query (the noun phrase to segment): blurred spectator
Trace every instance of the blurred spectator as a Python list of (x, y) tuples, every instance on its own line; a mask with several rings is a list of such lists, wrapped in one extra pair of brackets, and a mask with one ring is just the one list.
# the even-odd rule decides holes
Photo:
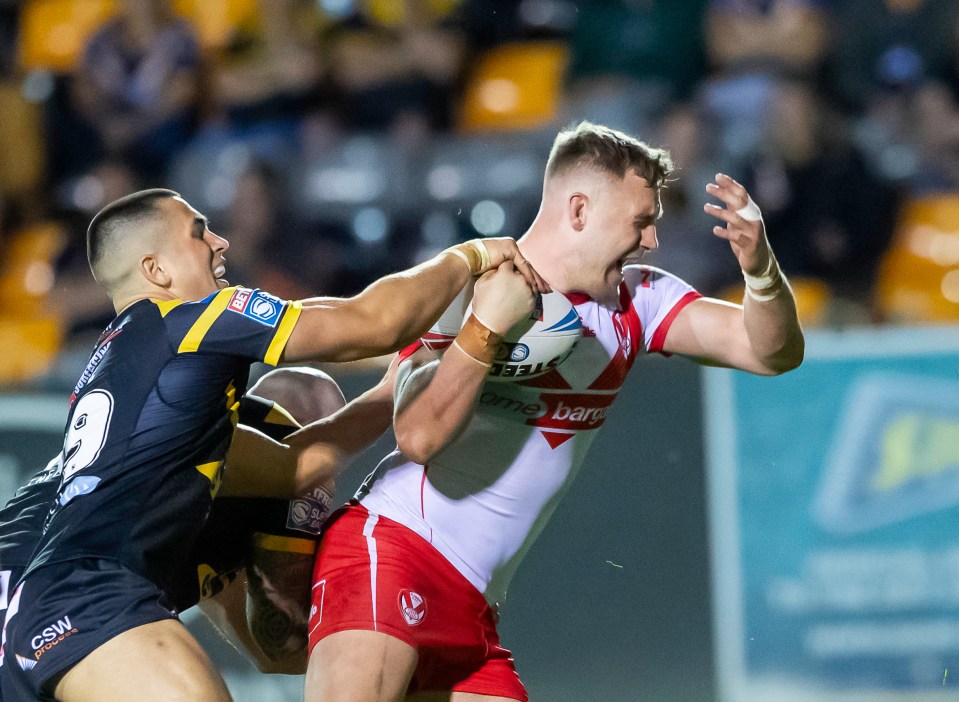
[(670, 100), (686, 98), (702, 78), (705, 66), (702, 26), (705, 0), (597, 0), (581, 7), (569, 38), (571, 53), (568, 75), (570, 119), (588, 118), (630, 131), (642, 132), (649, 118), (668, 109)]
[(701, 87), (699, 96), (710, 113), (719, 121), (722, 159), (729, 169), (745, 166), (762, 145), (769, 122), (773, 121), (778, 82), (786, 77), (805, 80), (812, 85), (827, 54), (831, 6), (829, 0), (709, 0), (705, 22), (707, 47), (712, 70), (709, 77)]
[(404, 0), (395, 2), (367, 2), (348, 20), (330, 33), (332, 81), (342, 100), (341, 111), (344, 122), (351, 129), (389, 130), (395, 128), (419, 130), (410, 123), (420, 124), (431, 130), (448, 129), (452, 122), (452, 111), (466, 47), (462, 32), (427, 0)]
[(218, 57), (214, 69), (213, 84), (216, 107), (222, 109), (231, 123), (241, 128), (260, 123), (291, 122), (315, 106), (322, 96), (321, 89), (324, 72), (320, 41), (321, 17), (316, 0), (259, 0), (257, 6), (259, 13), (258, 26), (240, 31)]
[(863, 115), (857, 118), (854, 138), (857, 145), (867, 157), (871, 168), (885, 179), (898, 184), (911, 195), (959, 191), (959, 107), (955, 93), (940, 81), (928, 80), (905, 89), (878, 88), (869, 96)]
[(829, 46), (829, 25), (832, 0), (709, 0), (706, 18), (706, 36), (709, 58), (714, 70), (723, 75), (754, 72), (783, 73), (795, 76), (812, 77), (825, 57)]
[(75, 143), (67, 147), (68, 157), (72, 157), (88, 168), (107, 156), (125, 159), (142, 178), (155, 179), (162, 175), (170, 157), (181, 147), (193, 130), (200, 91), (200, 55), (196, 37), (188, 23), (173, 16), (170, 0), (121, 0), (117, 17), (106, 24), (92, 37), (85, 49), (71, 93), (73, 105), (79, 114), (81, 123), (66, 137)]
[(826, 282), (837, 295), (866, 304), (877, 264), (890, 240), (898, 209), (899, 197), (895, 187), (877, 177), (866, 167), (860, 154), (850, 145), (844, 120), (827, 107), (819, 96), (804, 83), (783, 83), (777, 85), (766, 142), (754, 161), (746, 184), (762, 209), (771, 241), (784, 270), (795, 276), (809, 276)]
[(55, 284), (49, 295), (51, 305), (63, 322), (66, 344), (80, 347), (87, 351), (86, 347), (116, 315), (109, 299), (95, 282), (91, 274), (86, 253), (86, 228), (94, 214), (107, 203), (141, 188), (142, 184), (124, 162), (116, 160), (104, 160), (69, 186), (59, 197), (66, 207), (57, 214), (66, 234), (66, 245), (56, 261), (54, 276)]
[(213, 223), (213, 229), (231, 243), (226, 256), (229, 283), (256, 288), (262, 288), (287, 299), (300, 299), (308, 297), (329, 286), (329, 281), (325, 279), (324, 262), (304, 239), (284, 207), (282, 184), (277, 174), (266, 163), (253, 162), (236, 180), (233, 200), (222, 216), (222, 224)]
[(838, 20), (843, 30), (837, 33), (837, 43), (832, 70), (833, 89), (844, 107), (857, 111), (864, 110), (876, 88), (912, 89), (927, 79), (945, 79), (952, 73), (956, 58), (956, 33), (959, 28), (959, 4), (952, 0), (838, 0)]
[(930, 81), (918, 90), (915, 99), (915, 120), (918, 138), (918, 162), (912, 189), (913, 193), (944, 192), (959, 193), (959, 105), (953, 92), (940, 82)]
[(662, 191), (663, 217), (656, 223), (660, 248), (648, 256), (647, 262), (676, 274), (705, 294), (716, 294), (732, 282), (741, 282), (737, 269), (728, 265), (728, 243), (712, 235), (713, 218), (703, 212), (703, 204), (709, 200), (705, 187), (718, 171), (729, 172), (728, 165), (720, 163), (719, 142), (715, 132), (716, 126), (705, 111), (695, 104), (679, 103), (658, 123), (651, 141), (668, 149), (676, 167), (675, 177)]
[(456, 14), (467, 37), (470, 49), (481, 52), (505, 43), (533, 39), (552, 39), (566, 36), (576, 22), (579, 10), (574, 0), (464, 0), (458, 4)]

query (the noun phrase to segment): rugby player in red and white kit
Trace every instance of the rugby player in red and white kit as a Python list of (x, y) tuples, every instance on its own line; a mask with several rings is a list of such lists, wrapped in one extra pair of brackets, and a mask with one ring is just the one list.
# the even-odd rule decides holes
[(650, 353), (678, 354), (703, 362), (770, 376), (796, 368), (803, 360), (804, 342), (791, 290), (770, 249), (758, 208), (741, 185), (722, 173), (705, 190), (722, 204), (705, 204), (706, 211), (726, 224), (713, 229), (714, 235), (727, 239), (746, 277), (747, 293), (741, 306), (703, 297), (678, 278), (634, 260), (657, 245), (655, 222), (661, 214), (659, 191), (673, 169), (667, 153), (613, 130), (585, 122), (558, 135), (547, 163), (541, 209), (518, 247), (550, 284), (567, 295), (583, 322), (584, 336), (565, 362), (542, 377), (514, 382), (485, 382), (503, 320), (481, 302), (485, 279), (477, 283), (473, 317), (444, 356), (398, 378), (394, 427), (399, 449), (383, 460), (358, 493), (359, 503), (344, 508), (329, 521), (316, 561), (310, 625), (312, 649), (306, 681), (306, 702), (421, 700), (527, 700), (509, 652), (500, 646), (496, 632), (496, 609), (515, 570), (571, 482), (634, 361)]

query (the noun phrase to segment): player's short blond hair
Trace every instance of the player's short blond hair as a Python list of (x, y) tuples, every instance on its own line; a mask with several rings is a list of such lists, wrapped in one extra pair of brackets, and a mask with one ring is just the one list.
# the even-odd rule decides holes
[(598, 169), (621, 179), (631, 170), (646, 180), (650, 187), (658, 189), (664, 185), (675, 168), (667, 150), (657, 148), (617, 130), (586, 121), (559, 131), (554, 141), (545, 170), (545, 180), (564, 174), (582, 166)]

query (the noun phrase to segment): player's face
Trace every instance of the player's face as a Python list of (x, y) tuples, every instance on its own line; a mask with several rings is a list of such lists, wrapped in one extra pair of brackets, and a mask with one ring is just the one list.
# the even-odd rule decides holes
[(623, 278), (621, 269), (628, 263), (638, 262), (646, 251), (655, 250), (658, 246), (655, 223), (661, 211), (658, 192), (650, 187), (645, 179), (631, 171), (621, 180), (610, 179), (607, 187), (598, 192), (590, 239), (594, 244), (589, 274), (593, 279), (592, 283), (605, 299), (617, 299), (616, 292)]
[(230, 245), (227, 241), (210, 230), (207, 219), (185, 201), (174, 197), (170, 203), (173, 210), (173, 235), (170, 239), (174, 266), (174, 293), (178, 299), (199, 300), (229, 284), (223, 277), (226, 271), (223, 253)]

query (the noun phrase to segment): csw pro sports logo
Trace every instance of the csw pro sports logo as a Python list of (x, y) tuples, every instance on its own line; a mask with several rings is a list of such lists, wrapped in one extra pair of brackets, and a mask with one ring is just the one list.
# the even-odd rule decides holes
[(283, 303), (279, 298), (259, 290), (252, 290), (239, 287), (233, 294), (227, 305), (227, 310), (240, 314), (266, 326), (275, 327), (279, 320), (283, 309)]
[(78, 629), (73, 625), (68, 614), (64, 616), (31, 638), (30, 644), (34, 651), (34, 660), (39, 661), (42, 655), (56, 646), (62, 641), (73, 634), (78, 633)]

